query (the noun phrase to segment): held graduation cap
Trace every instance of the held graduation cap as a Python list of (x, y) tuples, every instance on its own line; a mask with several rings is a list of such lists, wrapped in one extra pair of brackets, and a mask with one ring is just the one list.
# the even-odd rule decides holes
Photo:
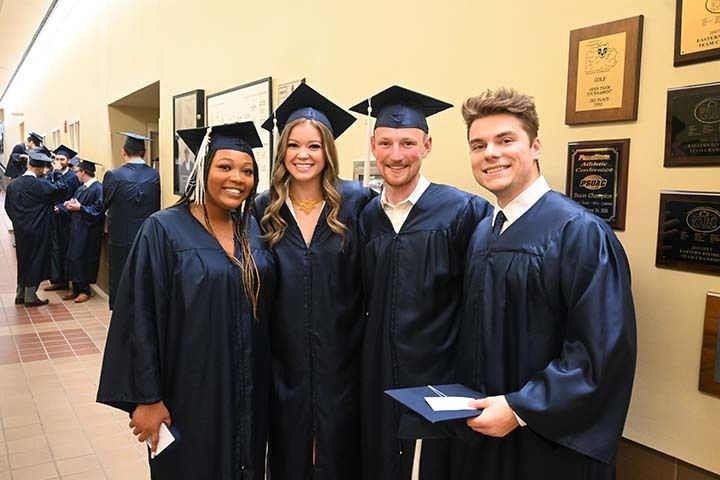
[(30, 166), (35, 167), (51, 167), (53, 159), (45, 153), (42, 148), (33, 148), (28, 151), (29, 161)]
[(118, 134), (125, 136), (126, 138), (125, 142), (123, 146), (126, 150), (129, 150), (135, 152), (142, 151), (146, 150), (144, 141), (152, 141), (151, 139), (142, 135), (130, 132), (115, 132)]
[(239, 151), (247, 154), (252, 158), (255, 172), (258, 170), (252, 148), (259, 148), (263, 146), (256, 127), (252, 121), (247, 121), (208, 127), (203, 127), (179, 130), (177, 134), (192, 152), (196, 155), (194, 167), (189, 176), (185, 188), (185, 193), (190, 195), (192, 200), (198, 204), (204, 204), (205, 189), (204, 182), (204, 174), (206, 158), (209, 151), (224, 149)]
[(376, 118), (375, 128), (381, 127), (398, 128), (418, 128), (426, 133), (430, 132), (425, 118), (452, 107), (454, 105), (396, 85), (388, 88), (353, 106), (349, 110), (365, 115), (370, 115)]
[(54, 154), (57, 155), (65, 156), (68, 160), (71, 159), (77, 155), (77, 152), (62, 144), (54, 150), (53, 151)]
[(80, 163), (82, 159), (81, 159), (78, 154), (70, 159), (68, 163), (72, 166), (75, 167), (79, 166)]
[(299, 118), (315, 120), (327, 127), (336, 139), (353, 124), (356, 119), (346, 111), (306, 84), (302, 82), (261, 126), (272, 133), (274, 120), (277, 124), (278, 130), (282, 131), (288, 123)]

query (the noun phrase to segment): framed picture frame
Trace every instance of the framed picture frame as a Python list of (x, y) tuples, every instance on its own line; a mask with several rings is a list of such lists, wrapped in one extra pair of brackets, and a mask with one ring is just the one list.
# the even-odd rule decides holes
[(630, 138), (625, 139), (570, 142), (568, 146), (568, 162), (566, 188), (566, 195), (607, 222), (615, 230), (625, 230), (628, 177)]
[(720, 165), (720, 83), (714, 83), (669, 89), (667, 95), (664, 167), (702, 166)]
[(699, 390), (706, 393), (720, 397), (720, 293), (714, 292), (707, 292), (706, 297), (706, 305), (703, 332), (699, 379)]
[(210, 126), (236, 122), (253, 121), (258, 131), (263, 144), (262, 148), (253, 149), (258, 166), (258, 180), (257, 193), (269, 189), (273, 155), (273, 134), (261, 128), (261, 124), (272, 114), (272, 77), (266, 77), (261, 79), (225, 90), (208, 95), (206, 101), (207, 125)]
[(570, 40), (565, 123), (569, 125), (637, 120), (638, 99), (643, 27), (643, 15), (570, 31)]
[(174, 136), (173, 145), (173, 163), (174, 167), (173, 180), (173, 193), (180, 196), (184, 191), (187, 180), (194, 165), (195, 157), (192, 151), (181, 141), (175, 135), (178, 130), (189, 128), (195, 128), (203, 126), (205, 121), (205, 97), (204, 90), (198, 89), (183, 93), (173, 96), (173, 132)]
[(656, 267), (693, 272), (720, 275), (720, 192), (661, 191), (659, 208), (656, 259)]
[(675, 38), (674, 47), (674, 67), (720, 59), (720, 0), (676, 0)]

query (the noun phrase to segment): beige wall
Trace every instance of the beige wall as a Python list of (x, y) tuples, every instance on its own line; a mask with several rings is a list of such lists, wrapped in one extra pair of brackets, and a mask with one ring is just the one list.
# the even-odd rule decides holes
[[(70, 16), (76, 36), (63, 47), (49, 47), (43, 57), (55, 66), (43, 75), (36, 75), (11, 90), (4, 104), (7, 112), (23, 111), (27, 130), (49, 131), (67, 118), (81, 118), (81, 154), (110, 165), (111, 139), (106, 105), (159, 79), (163, 204), (172, 203), (172, 95), (200, 87), (211, 93), (270, 75), (276, 84), (302, 78), (346, 107), (395, 82), (458, 104), (486, 87), (509, 85), (536, 96), (541, 118), (542, 168), (553, 187), (564, 191), (567, 141), (631, 137), (627, 230), (619, 234), (632, 264), (639, 335), (639, 357), (636, 384), (625, 434), (628, 438), (707, 469), (720, 473), (720, 400), (696, 391), (706, 290), (720, 291), (720, 277), (655, 269), (654, 260), (659, 189), (720, 190), (720, 167), (668, 169), (662, 167), (666, 89), (672, 87), (720, 80), (720, 61), (679, 68), (672, 67), (675, 0), (606, 0), (600, 3), (551, 0), (457, 1), (444, 4), (431, 0), (340, 2), (332, 0), (301, 2), (282, 0), (272, 2), (137, 0), (78, 0)], [(645, 15), (638, 121), (578, 127), (564, 126), (568, 42), (569, 30), (640, 14)], [(430, 119), (435, 149), (423, 167), (428, 178), (480, 193), (471, 176), (459, 108), (455, 108)], [(364, 124), (360, 121), (339, 140), (343, 171), (350, 176), (352, 160), (365, 155)], [(14, 144), (18, 118), (8, 114), (8, 142)]]

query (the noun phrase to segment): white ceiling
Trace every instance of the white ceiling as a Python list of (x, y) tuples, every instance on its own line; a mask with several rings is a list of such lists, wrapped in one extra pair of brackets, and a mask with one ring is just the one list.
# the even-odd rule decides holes
[(5, 91), (12, 76), (19, 64), (27, 48), (54, 0), (0, 0), (0, 96)]

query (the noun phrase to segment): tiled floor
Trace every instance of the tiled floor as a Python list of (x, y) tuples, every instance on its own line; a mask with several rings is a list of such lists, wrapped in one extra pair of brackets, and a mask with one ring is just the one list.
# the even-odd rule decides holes
[(136, 441), (128, 427), (127, 414), (94, 402), (105, 339), (110, 315), (106, 299), (96, 296), (86, 303), (63, 302), (59, 297), (66, 292), (39, 293), (41, 297), (51, 299), (48, 306), (27, 309), (14, 304), (16, 265), (14, 249), (6, 226), (8, 222), (3, 206), (4, 194), (0, 192), (0, 480), (33, 480), (56, 479), (78, 480), (113, 479), (132, 480), (149, 478), (145, 445)]

